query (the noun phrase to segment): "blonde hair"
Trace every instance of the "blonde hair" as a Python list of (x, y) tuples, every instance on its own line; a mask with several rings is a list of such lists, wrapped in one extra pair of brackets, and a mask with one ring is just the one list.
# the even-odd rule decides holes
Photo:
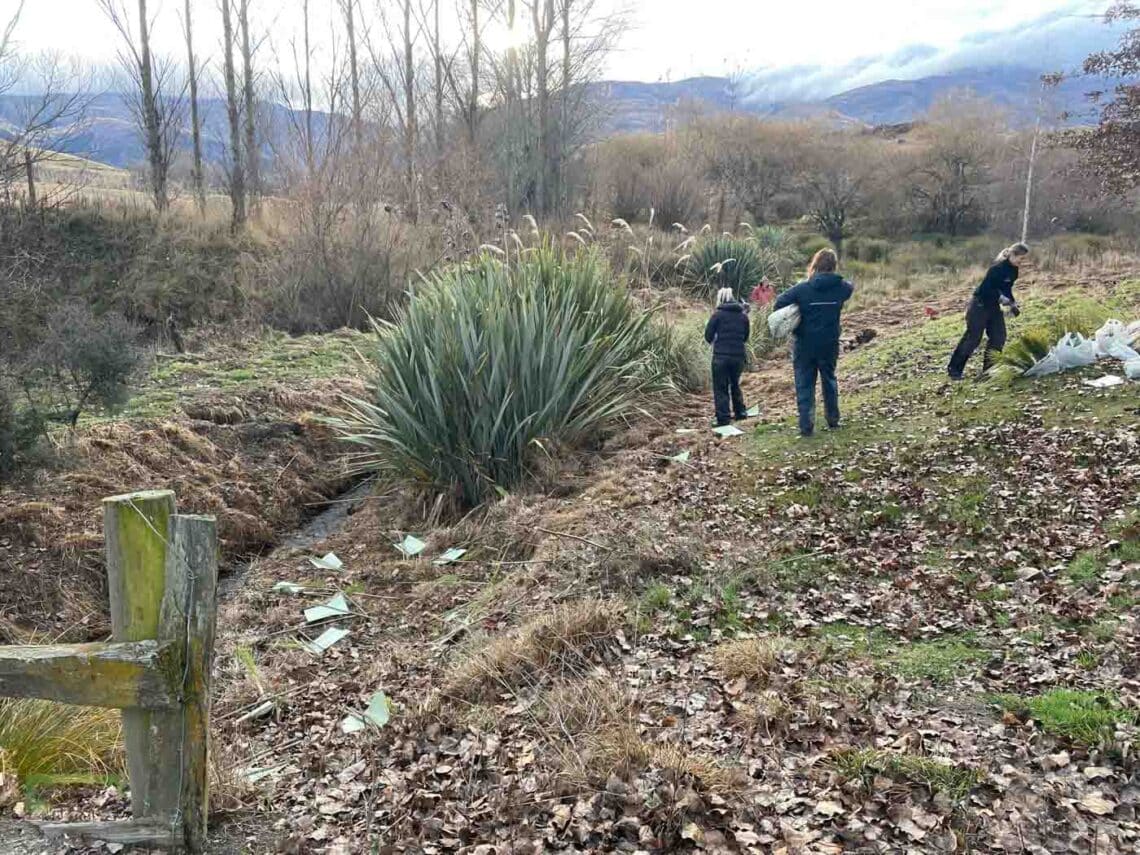
[(838, 258), (836, 253), (833, 249), (825, 248), (818, 251), (812, 259), (809, 265), (807, 273), (809, 279), (817, 274), (824, 273), (832, 273), (836, 271), (838, 264)]
[(1018, 242), (1002, 250), (995, 259), (995, 262), (1001, 262), (1015, 256), (1024, 256), (1030, 254), (1030, 248), (1024, 243)]
[(716, 306), (719, 307), (729, 302), (733, 302), (735, 298), (735, 294), (731, 288), (726, 287), (721, 289), (717, 292), (716, 299)]

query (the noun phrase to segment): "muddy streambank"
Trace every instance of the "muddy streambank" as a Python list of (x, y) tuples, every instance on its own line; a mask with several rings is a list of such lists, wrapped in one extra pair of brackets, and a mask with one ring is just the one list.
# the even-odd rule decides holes
[(217, 519), (224, 575), (284, 545), (314, 540), (345, 516), (353, 503), (340, 500), (360, 482), (346, 476), (341, 465), (343, 447), (321, 415), (332, 411), (340, 395), (359, 391), (352, 381), (330, 381), (303, 391), (267, 388), (243, 397), (240, 418), (223, 406), (186, 405), (168, 418), (111, 422), (82, 427), (57, 465), (29, 481), (0, 491), (0, 644), (17, 644), (48, 636), (64, 643), (97, 640), (110, 634), (105, 568), (101, 502), (104, 497), (146, 489), (173, 489), (179, 512), (210, 515)]

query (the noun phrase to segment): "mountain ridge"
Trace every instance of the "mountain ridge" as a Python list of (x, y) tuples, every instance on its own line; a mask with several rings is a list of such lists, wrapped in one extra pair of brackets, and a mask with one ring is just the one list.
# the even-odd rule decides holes
[[(597, 137), (643, 132), (659, 133), (671, 126), (682, 112), (740, 113), (775, 120), (822, 120), (831, 124), (868, 127), (905, 124), (921, 118), (939, 98), (956, 91), (968, 90), (994, 102), (1016, 124), (1029, 125), (1036, 119), (1039, 110), (1058, 124), (1085, 124), (1095, 120), (1096, 111), (1085, 95), (1089, 91), (1111, 89), (1113, 81), (1081, 77), (1065, 79), (1042, 99), (1041, 72), (1027, 68), (994, 67), (968, 69), (913, 79), (889, 79), (852, 88), (824, 98), (777, 101), (759, 95), (749, 79), (703, 76), (663, 82), (605, 81), (590, 84), (591, 98), (600, 106)], [(145, 152), (125, 95), (110, 93), (96, 97), (81, 128), (60, 128), (58, 150), (124, 169), (145, 162)], [(202, 100), (204, 155), (215, 166), (224, 163), (227, 133), (224, 104), (219, 98)], [(0, 134), (15, 121), (28, 96), (0, 95)], [(288, 108), (270, 103), (268, 127), (280, 127), (289, 120)], [(189, 148), (188, 132), (180, 147)]]

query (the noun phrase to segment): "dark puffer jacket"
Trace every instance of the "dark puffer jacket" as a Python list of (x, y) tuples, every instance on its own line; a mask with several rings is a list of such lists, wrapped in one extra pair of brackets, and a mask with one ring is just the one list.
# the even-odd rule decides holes
[(750, 335), (750, 322), (742, 304), (738, 302), (729, 302), (719, 306), (708, 321), (705, 332), (705, 340), (713, 346), (713, 357), (736, 359), (744, 359), (746, 355), (745, 347)]
[(1019, 269), (1007, 259), (998, 262), (990, 267), (983, 281), (974, 292), (974, 298), (985, 307), (992, 308), (999, 306), (1002, 298), (1014, 303), (1013, 286), (1018, 279)]
[(779, 296), (774, 305), (774, 311), (795, 304), (800, 308), (801, 320), (794, 333), (797, 346), (814, 351), (830, 350), (838, 346), (841, 329), (840, 320), (843, 305), (852, 295), (855, 286), (836, 273), (823, 273), (815, 276), (790, 288)]

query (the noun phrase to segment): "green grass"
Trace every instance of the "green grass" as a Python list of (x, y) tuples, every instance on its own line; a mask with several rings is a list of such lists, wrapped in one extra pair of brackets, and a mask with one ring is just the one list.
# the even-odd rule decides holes
[(652, 611), (663, 610), (667, 608), (672, 598), (672, 593), (671, 589), (660, 583), (653, 583), (646, 591), (643, 595), (641, 601), (643, 606), (647, 609)]
[(936, 684), (948, 682), (989, 658), (989, 652), (973, 643), (969, 636), (950, 636), (933, 640), (908, 643), (901, 642), (879, 628), (857, 626), (841, 622), (824, 625), (817, 629), (817, 636), (829, 644), (846, 648), (854, 655), (868, 657), (884, 670), (911, 679), (924, 679)]
[(830, 757), (830, 763), (845, 779), (862, 781), (865, 787), (870, 787), (875, 777), (883, 776), (924, 786), (933, 792), (942, 792), (955, 801), (961, 801), (985, 779), (982, 770), (952, 764), (932, 758), (919, 755), (894, 753), (872, 749), (852, 750), (838, 751)]
[(176, 358), (158, 360), (138, 385), (133, 398), (118, 418), (161, 418), (171, 415), (180, 404), (200, 394), (230, 393), (236, 396), (274, 384), (293, 385), (307, 381), (350, 376), (364, 376), (365, 370), (358, 355), (372, 348), (372, 336), (347, 329), (330, 334), (290, 337), (282, 333), (271, 332), (233, 346), (219, 345), (200, 354), (181, 355)]
[(924, 679), (937, 684), (948, 682), (989, 658), (989, 652), (966, 639), (952, 637), (932, 641), (916, 642), (899, 647), (896, 652), (885, 660), (884, 664), (890, 670), (902, 676), (913, 679)]
[(1063, 689), (1057, 689), (1031, 698), (1012, 695), (996, 695), (991, 700), (1002, 709), (1031, 717), (1045, 732), (1083, 744), (1092, 745), (1104, 742), (1111, 738), (1117, 724), (1137, 722), (1136, 712), (1123, 709), (1113, 694)]

